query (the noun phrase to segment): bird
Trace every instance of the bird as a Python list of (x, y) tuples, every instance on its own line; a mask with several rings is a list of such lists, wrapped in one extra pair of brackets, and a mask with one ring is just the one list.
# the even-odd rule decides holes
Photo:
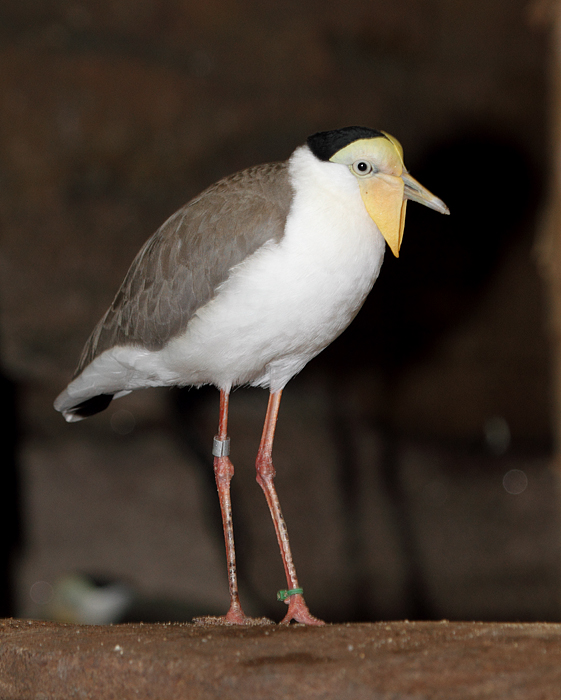
[(53, 403), (68, 422), (78, 421), (104, 410), (112, 400), (145, 387), (214, 385), (219, 391), (218, 430), (212, 445), (214, 472), (222, 515), (228, 573), (230, 604), (226, 615), (215, 618), (218, 623), (234, 625), (253, 624), (243, 611), (238, 590), (230, 492), (234, 468), (229, 456), (228, 417), (230, 391), (238, 385), (249, 385), (269, 389), (269, 398), (256, 463), (257, 480), (264, 493), (272, 517), (288, 585), (276, 595), (289, 606), (281, 623), (325, 624), (310, 613), (298, 580), (285, 523), (274, 484), (273, 443), (282, 393), (288, 381), (350, 325), (376, 281), (382, 265), (386, 243), (397, 258), (402, 243), (407, 200), (415, 201), (446, 215), (449, 211), (445, 204), (414, 179), (405, 168), (401, 143), (386, 132), (357, 125), (314, 133), (284, 161), (254, 166), (217, 181), (172, 215), (140, 249), (112, 303), (87, 340), (73, 379)]

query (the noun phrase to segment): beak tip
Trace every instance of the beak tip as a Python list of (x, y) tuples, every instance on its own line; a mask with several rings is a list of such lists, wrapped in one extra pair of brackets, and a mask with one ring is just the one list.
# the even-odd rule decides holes
[(432, 200), (424, 202), (425, 206), (427, 206), (432, 209), (442, 214), (446, 215), (450, 215), (450, 210), (448, 206), (440, 199), (436, 197), (433, 197)]

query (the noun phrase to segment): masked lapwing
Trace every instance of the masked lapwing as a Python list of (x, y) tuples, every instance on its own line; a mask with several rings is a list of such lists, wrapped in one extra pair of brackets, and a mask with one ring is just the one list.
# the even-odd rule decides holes
[(233, 467), (228, 455), (230, 443), (227, 430), (229, 393), (236, 384), (269, 388), (269, 401), (256, 462), (257, 480), (265, 494), (276, 532), (288, 584), (277, 596), (289, 605), (283, 623), (323, 624), (309, 612), (295, 571), (286, 527), (273, 481), (272, 446), (281, 396), (286, 383), (345, 329), (362, 305), (380, 271), (386, 242), (397, 257), (402, 241), (407, 200), (413, 200), (447, 215), (447, 206), (410, 176), (404, 165), (401, 144), (385, 132), (362, 127), (350, 127), (313, 134), (284, 162), (252, 167), (217, 182), (170, 217), (140, 250), (110, 307), (87, 341), (73, 380), (54, 402), (67, 421), (77, 421), (105, 409), (111, 401), (139, 388), (214, 384), (220, 391), (218, 432), (213, 442), (214, 468), (222, 513), (229, 579), (230, 607), (222, 622), (249, 625), (238, 597), (230, 492)]

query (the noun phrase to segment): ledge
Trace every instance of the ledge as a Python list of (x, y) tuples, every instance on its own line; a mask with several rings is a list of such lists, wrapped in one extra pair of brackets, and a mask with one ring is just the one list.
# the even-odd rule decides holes
[(0, 620), (0, 697), (4, 700), (90, 698), (98, 700), (135, 698), (140, 700), (233, 699), (320, 698), (324, 700), (446, 700), (507, 697), (511, 700), (558, 697), (561, 681), (561, 624), (410, 622), (334, 625), (321, 628), (268, 626), (247, 628), (199, 626), (191, 624), (133, 624), (109, 626), (81, 626), (22, 620)]

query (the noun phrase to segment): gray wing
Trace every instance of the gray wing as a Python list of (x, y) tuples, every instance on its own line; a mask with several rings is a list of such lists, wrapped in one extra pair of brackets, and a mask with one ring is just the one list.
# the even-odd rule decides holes
[(139, 251), (109, 309), (94, 329), (83, 350), (75, 377), (97, 356), (115, 345), (139, 344), (151, 350), (161, 349), (169, 340), (183, 333), (189, 321), (199, 308), (211, 300), (220, 284), (226, 280), (231, 269), (270, 240), (280, 241), (293, 197), (288, 172), (288, 164), (284, 162), (253, 167), (224, 179), (209, 188), (170, 217)]

